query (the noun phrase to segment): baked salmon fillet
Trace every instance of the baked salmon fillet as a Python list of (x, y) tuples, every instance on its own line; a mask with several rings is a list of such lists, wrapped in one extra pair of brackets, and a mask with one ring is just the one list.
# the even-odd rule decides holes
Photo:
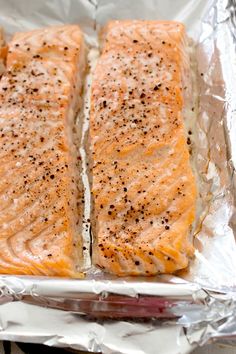
[(4, 34), (3, 30), (4, 29), (0, 28), (0, 78), (5, 70), (5, 64), (7, 52), (8, 49), (5, 43)]
[(94, 240), (93, 255), (93, 262), (104, 270), (121, 276), (128, 275), (154, 275), (160, 273), (172, 273), (188, 266), (189, 259), (193, 254), (193, 247), (190, 238), (190, 233), (195, 216), (195, 206), (197, 194), (195, 179), (191, 167), (185, 132), (183, 114), (185, 91), (189, 90), (190, 74), (190, 60), (187, 53), (187, 40), (184, 27), (181, 23), (165, 21), (127, 21), (111, 21), (103, 31), (103, 45), (102, 52), (94, 73), (91, 97), (91, 125), (90, 129), (92, 177), (93, 210), (95, 221), (93, 227)]
[(81, 238), (82, 216), (82, 188), (79, 176), (78, 155), (73, 133), (75, 116), (80, 106), (83, 75), (85, 71), (85, 46), (80, 28), (75, 24), (41, 29), (15, 35), (9, 45), (6, 67), (6, 71), (0, 80), (0, 223), (0, 274), (11, 274), (78, 277), (78, 268), (82, 263), (82, 242)]

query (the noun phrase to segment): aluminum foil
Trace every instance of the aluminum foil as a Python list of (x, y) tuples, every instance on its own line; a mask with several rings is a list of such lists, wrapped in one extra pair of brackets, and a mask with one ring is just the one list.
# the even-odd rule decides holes
[[(185, 23), (188, 33), (194, 39), (196, 64), (193, 69), (196, 84), (195, 111), (188, 116), (194, 133), (192, 140), (192, 158), (199, 188), (198, 219), (194, 240), (196, 249), (195, 257), (188, 270), (175, 276), (162, 276), (150, 278), (121, 278), (105, 275), (101, 271), (91, 268), (89, 252), (85, 254), (86, 276), (84, 280), (72, 280), (52, 278), (9, 276), (0, 276), (0, 339), (42, 343), (52, 346), (67, 347), (95, 352), (110, 353), (131, 353), (156, 354), (158, 347), (158, 353), (188, 353), (196, 346), (217, 338), (233, 341), (236, 335), (236, 248), (234, 232), (236, 228), (234, 217), (235, 209), (236, 121), (236, 90), (233, 78), (236, 74), (236, 2), (232, 0), (168, 0), (164, 2), (160, 0), (80, 0), (14, 0), (8, 1), (0, 0), (1, 11), (0, 22), (9, 38), (15, 31), (29, 30), (33, 28), (62, 23), (80, 23), (90, 48), (89, 57), (91, 68), (95, 64), (98, 48), (97, 34), (101, 26), (111, 19), (133, 18), (148, 19), (174, 19)], [(88, 127), (90, 73), (86, 79), (83, 118), (83, 142), (85, 142)], [(86, 152), (82, 145), (80, 150), (83, 166), (83, 181), (86, 190), (85, 219), (88, 219), (89, 201), (89, 191), (86, 173)], [(84, 241), (88, 246), (91, 241), (87, 226), (83, 234)]]

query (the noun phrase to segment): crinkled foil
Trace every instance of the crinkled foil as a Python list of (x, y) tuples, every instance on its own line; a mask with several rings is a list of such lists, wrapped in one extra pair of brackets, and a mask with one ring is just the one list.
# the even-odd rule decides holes
[[(188, 32), (196, 44), (195, 53), (197, 68), (195, 78), (197, 87), (195, 112), (186, 117), (190, 123), (193, 131), (192, 144), (192, 157), (199, 188), (198, 220), (194, 239), (196, 249), (195, 258), (186, 272), (182, 272), (175, 276), (162, 276), (151, 278), (121, 278), (105, 275), (100, 271), (90, 268), (90, 259), (88, 251), (85, 255), (87, 274), (84, 280), (72, 280), (52, 278), (9, 276), (0, 276), (0, 339), (42, 343), (47, 345), (106, 353), (129, 353), (152, 354), (160, 353), (188, 353), (195, 347), (214, 339), (233, 341), (236, 337), (236, 275), (235, 212), (236, 120), (236, 90), (235, 86), (236, 68), (236, 1), (232, 0), (141, 0), (14, 0), (8, 1), (0, 0), (0, 24), (5, 28), (8, 38), (15, 32), (49, 25), (65, 23), (79, 23), (84, 31), (87, 42), (91, 49), (89, 53), (90, 65), (94, 65), (98, 50), (97, 33), (100, 27), (110, 19), (134, 18), (138, 19), (174, 19), (185, 23)], [(80, 115), (84, 119), (83, 128), (83, 143), (88, 129), (90, 73), (86, 79), (84, 112)], [(89, 201), (88, 181), (86, 175), (86, 156), (85, 149), (82, 145), (80, 151), (84, 170), (83, 179), (86, 191), (85, 219), (88, 219)], [(90, 245), (90, 235), (86, 226), (83, 235), (85, 244)]]

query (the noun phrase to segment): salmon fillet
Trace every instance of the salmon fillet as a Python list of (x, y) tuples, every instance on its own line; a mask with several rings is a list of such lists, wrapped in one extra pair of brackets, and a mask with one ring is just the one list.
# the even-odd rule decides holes
[(6, 72), (1, 79), (0, 84), (0, 236), (0, 274), (17, 274), (77, 277), (78, 269), (82, 262), (82, 243), (81, 236), (82, 214), (82, 188), (79, 176), (78, 155), (73, 136), (75, 114), (80, 106), (83, 74), (85, 70), (85, 46), (80, 28), (76, 25), (67, 25), (36, 30), (29, 32), (16, 34), (9, 45), (6, 67)]
[(0, 78), (5, 70), (5, 63), (7, 52), (7, 47), (5, 43), (4, 34), (3, 30), (4, 29), (0, 28)]
[(184, 94), (189, 88), (185, 86), (190, 80), (190, 65), (187, 53), (187, 42), (184, 26), (178, 22), (160, 21), (114, 21), (109, 23), (103, 32), (103, 49), (94, 73), (91, 97), (91, 125), (90, 129), (92, 172), (93, 211), (95, 220), (93, 231), (95, 238), (93, 250), (93, 262), (106, 271), (120, 275), (154, 275), (160, 273), (171, 273), (187, 267), (189, 259), (193, 252), (193, 248), (189, 235), (195, 217), (196, 185), (190, 163), (183, 120)]

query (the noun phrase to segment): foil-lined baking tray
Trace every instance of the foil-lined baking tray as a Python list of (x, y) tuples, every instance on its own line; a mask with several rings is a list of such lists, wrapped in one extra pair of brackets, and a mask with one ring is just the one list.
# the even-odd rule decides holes
[[(174, 19), (185, 23), (189, 36), (193, 38), (193, 49), (195, 61), (193, 68), (196, 87), (194, 98), (194, 112), (186, 112), (186, 121), (193, 131), (191, 147), (193, 164), (199, 187), (198, 219), (194, 240), (196, 249), (195, 256), (188, 270), (172, 277), (167, 275), (150, 278), (118, 278), (106, 275), (100, 271), (90, 267), (90, 252), (85, 253), (86, 267), (85, 278), (80, 280), (34, 277), (0, 276), (0, 339), (42, 343), (53, 346), (64, 347), (106, 353), (156, 353), (158, 347), (158, 353), (188, 353), (197, 345), (201, 345), (213, 339), (222, 339), (233, 342), (236, 337), (236, 283), (235, 204), (236, 126), (236, 91), (234, 81), (236, 74), (236, 2), (232, 0), (165, 0), (90, 0), (14, 0), (8, 1), (0, 0), (0, 23), (5, 29), (8, 37), (15, 32), (49, 25), (65, 23), (79, 23), (84, 31), (90, 49), (89, 56), (91, 67), (94, 66), (98, 50), (97, 32), (110, 19), (134, 18), (139, 19)], [(89, 86), (92, 77), (90, 72), (86, 80), (85, 98), (85, 109), (81, 116), (84, 120), (83, 129), (83, 141), (88, 128)], [(84, 172), (83, 180), (86, 190), (85, 217), (87, 221), (89, 210), (89, 194), (87, 178)], [(83, 237), (86, 244), (90, 244), (90, 235), (85, 226)], [(80, 151), (84, 168), (86, 167), (86, 154), (82, 145)]]

